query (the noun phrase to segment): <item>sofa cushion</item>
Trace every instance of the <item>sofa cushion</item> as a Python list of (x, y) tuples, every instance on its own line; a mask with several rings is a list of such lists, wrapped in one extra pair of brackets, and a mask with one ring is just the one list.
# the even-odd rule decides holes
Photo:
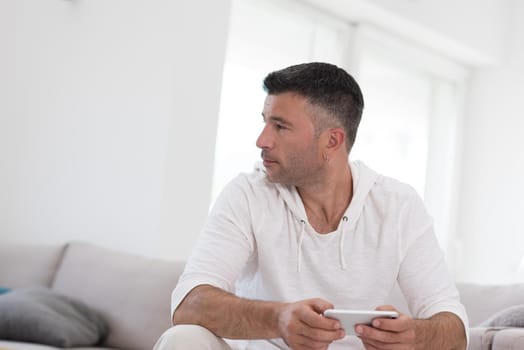
[(457, 284), (461, 296), (461, 300), (465, 307), (468, 315), (470, 326), (477, 326), (499, 311), (514, 305), (524, 304), (524, 284), (492, 285), (466, 284)]
[[(61, 348), (53, 347), (39, 344), (22, 342), (0, 340), (0, 349), (3, 350), (56, 350)], [(98, 347), (75, 347), (74, 350), (116, 350), (114, 349)]]
[(10, 341), (6, 341), (0, 340), (0, 349), (3, 350), (52, 350), (59, 349), (59, 348), (43, 345), (31, 343), (24, 342)]
[(516, 305), (505, 309), (498, 312), (482, 323), (481, 326), (511, 327), (524, 327), (524, 305)]
[(52, 288), (59, 292), (81, 300), (99, 312), (109, 325), (110, 330), (108, 338), (102, 345), (115, 348), (144, 350), (151, 349), (162, 333), (171, 326), (170, 313), (170, 296), (173, 289), (183, 268), (184, 262), (168, 261), (137, 256), (131, 254), (110, 250), (86, 243), (75, 242), (68, 245)]
[(524, 349), (524, 328), (507, 328), (506, 329), (502, 329), (494, 336), (492, 350), (520, 350)]
[(62, 257), (64, 245), (25, 245), (2, 243), (0, 246), (0, 286), (7, 288), (14, 288), (34, 286), (50, 286), (58, 265)]
[(0, 339), (33, 342), (46, 345), (64, 347), (97, 345), (107, 333), (107, 328), (102, 319), (85, 305), (69, 298), (58, 294), (47, 288), (38, 287), (34, 288), (21, 288), (0, 296)]

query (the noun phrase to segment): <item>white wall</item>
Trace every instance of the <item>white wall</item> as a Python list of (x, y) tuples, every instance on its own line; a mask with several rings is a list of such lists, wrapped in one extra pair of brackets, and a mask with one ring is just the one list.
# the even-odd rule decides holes
[[(206, 11), (202, 11), (203, 2), (157, 0), (145, 2), (136, 0), (2, 0), (0, 4), (0, 242), (60, 242), (77, 238), (154, 256), (183, 258), (188, 255), (207, 213), (210, 189), (221, 74), (227, 31), (229, 0), (205, 2)], [(374, 0), (375, 8), (398, 17), (388, 23), (414, 23), (456, 43), (476, 55), (477, 63), (497, 63), (489, 67), (483, 66), (474, 71), (463, 133), (462, 176), (457, 214), (463, 249), (457, 265), (459, 280), (502, 282), (512, 280), (524, 251), (524, 229), (520, 219), (524, 210), (524, 169), (522, 132), (524, 128), (522, 109), (524, 78), (524, 4), (518, 1), (396, 1)], [(354, 14), (341, 13), (345, 5), (357, 0), (306, 0), (318, 6), (340, 6), (339, 16), (349, 18)]]
[(0, 74), (0, 238), (1, 242), (63, 242), (77, 238), (148, 255), (167, 257), (186, 257), (200, 229), (208, 209), (220, 86), (228, 24), (229, 0), (206, 2), (197, 1), (81, 0), (9, 0), (0, 2)]
[(521, 257), (524, 256), (524, 144), (524, 110), (523, 106), (524, 92), (524, 3), (520, 1), (514, 1), (508, 34), (509, 45), (507, 58), (498, 66), (476, 71), (470, 85), (467, 116), (464, 131), (463, 171), (460, 210), (460, 229), (463, 241), (462, 267), (459, 271), (459, 278), (463, 280), (482, 282), (510, 282), (519, 280), (524, 282), (524, 270), (516, 277)]
[(460, 62), (477, 65), (493, 64), (503, 57), (506, 43), (505, 38), (507, 30), (507, 18), (512, 0), (464, 0), (458, 1), (450, 0), (307, 0), (301, 0), (339, 17), (359, 23), (370, 23), (383, 29), (389, 33), (395, 34), (436, 51)]
[(507, 16), (510, 8), (507, 4), (512, 0), (459, 0), (399, 0), (395, 1), (387, 0), (370, 0), (374, 3), (404, 18), (443, 35), (449, 39), (466, 46), (479, 53), (483, 53), (486, 59), (494, 61), (501, 59), (505, 55), (506, 45), (505, 37), (507, 29)]

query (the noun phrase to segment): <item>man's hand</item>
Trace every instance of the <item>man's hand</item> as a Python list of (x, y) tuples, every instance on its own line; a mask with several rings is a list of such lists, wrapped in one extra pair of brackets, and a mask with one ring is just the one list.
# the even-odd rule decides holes
[(322, 316), (322, 313), (327, 309), (333, 308), (333, 305), (321, 299), (310, 299), (294, 303), (284, 304), (281, 308), (278, 318), (278, 328), (281, 336), (284, 340), (293, 350), (312, 349), (324, 350), (328, 348), (329, 344), (335, 340), (343, 338), (345, 334), (338, 321)]
[(461, 321), (456, 315), (446, 312), (439, 313), (426, 320), (416, 320), (400, 312), (390, 305), (378, 307), (377, 310), (388, 310), (397, 311), (400, 316), (396, 319), (378, 318), (372, 321), (372, 326), (361, 325), (357, 325), (355, 331), (362, 341), (367, 350), (445, 350), (466, 349), (466, 338), (463, 325)]
[(361, 325), (357, 325), (355, 329), (356, 333), (361, 339), (364, 345), (367, 350), (408, 350), (415, 349), (415, 344), (416, 340), (415, 333), (415, 321), (410, 317), (399, 312), (393, 306), (381, 306), (376, 310), (386, 310), (397, 311), (400, 316), (396, 319), (379, 318), (373, 319), (372, 326)]

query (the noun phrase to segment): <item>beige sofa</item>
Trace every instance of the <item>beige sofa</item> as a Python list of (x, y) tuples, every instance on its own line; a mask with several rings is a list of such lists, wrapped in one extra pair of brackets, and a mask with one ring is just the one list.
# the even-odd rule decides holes
[[(524, 350), (524, 328), (510, 327), (497, 327), (497, 321), (495, 321), (496, 325), (490, 326), (481, 326), (481, 324), (495, 314), (502, 312), (512, 306), (517, 305), (524, 305), (524, 284), (494, 285), (459, 284), (458, 287), (461, 297), (463, 303), (466, 308), (470, 322), (470, 350)], [(524, 314), (522, 314), (518, 323), (522, 323)]]
[[(99, 313), (109, 326), (108, 336), (98, 349), (105, 348), (135, 350), (150, 350), (158, 338), (170, 325), (170, 295), (183, 268), (183, 262), (167, 261), (143, 257), (102, 248), (94, 245), (78, 242), (74, 242), (64, 245), (22, 245), (0, 244), (0, 286), (14, 288), (33, 286), (46, 286), (59, 293), (80, 300)], [(0, 340), (0, 349), (21, 350), (51, 350), (53, 347), (4, 340)]]
[[(456, 285), (461, 296), (461, 300), (465, 307), (468, 315), (470, 327), (469, 332), (470, 339), (469, 350), (524, 350), (524, 328), (488, 326), (484, 326), (481, 324), (488, 320), (494, 315), (515, 305), (524, 305), (524, 284), (504, 285), (487, 285), (460, 283)], [(389, 303), (396, 306), (404, 313), (409, 314), (407, 305), (399, 289), (397, 287), (392, 293), (390, 297)]]
[[(75, 242), (60, 246), (48, 246), (0, 244), (0, 287), (48, 286), (53, 290), (84, 302), (89, 306), (100, 313), (109, 325), (109, 335), (99, 348), (75, 348), (84, 350), (106, 348), (117, 349), (142, 350), (151, 349), (157, 339), (163, 331), (170, 327), (170, 295), (183, 268), (183, 262), (158, 260), (115, 251), (80, 242)], [(458, 288), (470, 319), (470, 350), (524, 350), (524, 328), (479, 327), (479, 325), (495, 313), (512, 305), (524, 304), (524, 285), (486, 286), (459, 283)], [(21, 350), (51, 350), (54, 348), (33, 344), (0, 340), (0, 349)], [(407, 308), (402, 296), (397, 290), (393, 293), (390, 302), (406, 312)]]

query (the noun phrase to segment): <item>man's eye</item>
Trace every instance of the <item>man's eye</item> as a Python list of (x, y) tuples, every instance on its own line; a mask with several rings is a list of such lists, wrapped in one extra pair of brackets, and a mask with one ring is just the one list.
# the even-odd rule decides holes
[(275, 124), (275, 128), (279, 130), (285, 129), (285, 127), (283, 125), (279, 124)]

